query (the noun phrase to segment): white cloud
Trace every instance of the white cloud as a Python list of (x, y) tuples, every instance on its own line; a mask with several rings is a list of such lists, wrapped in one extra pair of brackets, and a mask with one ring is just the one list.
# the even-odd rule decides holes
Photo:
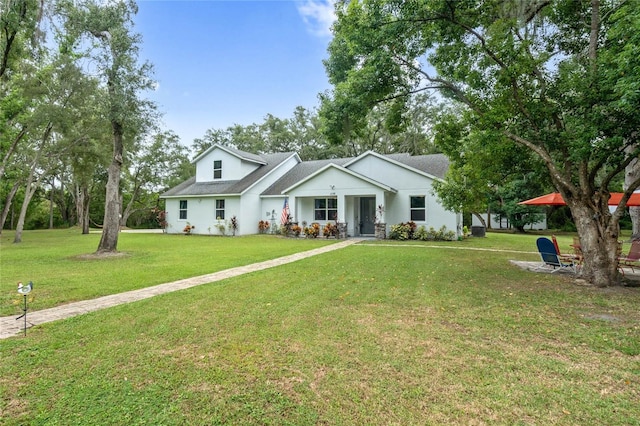
[(331, 0), (306, 0), (298, 4), (298, 10), (309, 30), (313, 34), (318, 36), (327, 37), (331, 36), (331, 26), (336, 19), (336, 16), (334, 10), (334, 2)]

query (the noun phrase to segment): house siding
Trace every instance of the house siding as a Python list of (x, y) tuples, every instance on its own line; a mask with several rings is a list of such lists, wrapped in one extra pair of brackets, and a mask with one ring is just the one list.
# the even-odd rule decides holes
[[(187, 224), (196, 227), (190, 232), (193, 234), (216, 235), (222, 234), (215, 225), (220, 224), (225, 224), (225, 230), (232, 216), (237, 215), (240, 209), (240, 198), (227, 196), (213, 196), (211, 197), (177, 198), (167, 199), (165, 206), (167, 213), (167, 233), (181, 233)], [(216, 200), (225, 200), (225, 219), (219, 221), (216, 217)], [(180, 200), (187, 200), (188, 206), (186, 219), (179, 219), (179, 208)], [(226, 234), (231, 234), (227, 230)]]
[[(258, 232), (258, 222), (261, 220), (270, 220), (272, 210), (276, 211), (275, 215), (278, 219), (278, 224), (285, 195), (274, 198), (271, 203), (261, 200), (260, 195), (276, 180), (283, 176), (296, 165), (299, 161), (295, 155), (286, 160), (270, 173), (267, 178), (261, 180), (247, 190), (242, 195), (242, 199), (240, 209), (238, 213), (239, 225), (242, 234), (254, 234)], [(269, 212), (268, 217), (265, 212)]]
[(296, 221), (310, 223), (317, 222), (322, 225), (333, 220), (315, 220), (314, 213), (314, 200), (318, 198), (336, 198), (338, 202), (338, 222), (347, 223), (347, 235), (357, 235), (360, 218), (354, 201), (363, 196), (374, 197), (378, 200), (384, 200), (384, 190), (375, 184), (352, 175), (338, 168), (328, 168), (310, 180), (299, 185), (291, 190), (290, 194), (295, 201), (293, 205), (292, 214)]
[(213, 169), (214, 161), (218, 160), (222, 161), (222, 181), (239, 180), (259, 167), (259, 165), (251, 162), (245, 161), (227, 152), (216, 148), (203, 157), (199, 159), (196, 165), (196, 182), (206, 182), (213, 181)]
[[(445, 210), (432, 192), (433, 179), (440, 179), (449, 163), (443, 155), (413, 157), (406, 155), (382, 156), (369, 152), (357, 158), (301, 162), (296, 153), (281, 153), (256, 155), (215, 145), (196, 159), (196, 176), (160, 196), (166, 200), (168, 233), (181, 233), (187, 223), (195, 227), (191, 233), (216, 235), (220, 234), (215, 215), (216, 199), (225, 199), (225, 233), (229, 233), (227, 226), (233, 216), (237, 217), (239, 227), (235, 235), (256, 234), (259, 220), (268, 220), (279, 227), (284, 198), (288, 196), (290, 213), (298, 224), (318, 222), (322, 225), (332, 220), (314, 220), (314, 200), (318, 198), (337, 198), (337, 221), (347, 224), (347, 235), (371, 235), (370, 226), (375, 217), (387, 224), (387, 234), (392, 224), (410, 221), (410, 196), (425, 196), (425, 220), (417, 224), (438, 229), (444, 225), (450, 230), (460, 231), (461, 215)], [(360, 199), (364, 197), (374, 198), (375, 206), (384, 205), (384, 215), (380, 218), (371, 214), (372, 203), (368, 203), (361, 213)], [(222, 161), (222, 180), (213, 182), (213, 163), (217, 160)], [(187, 219), (179, 219), (180, 200), (188, 200)]]
[(418, 226), (432, 227), (438, 229), (444, 225), (448, 230), (459, 231), (461, 219), (458, 215), (447, 210), (442, 206), (433, 192), (433, 179), (421, 173), (396, 165), (374, 155), (367, 155), (346, 167), (351, 170), (368, 177), (381, 181), (394, 188), (398, 188), (397, 193), (388, 193), (385, 202), (385, 221), (388, 227), (393, 224), (410, 221), (410, 196), (425, 196), (426, 212), (425, 221), (415, 221)]

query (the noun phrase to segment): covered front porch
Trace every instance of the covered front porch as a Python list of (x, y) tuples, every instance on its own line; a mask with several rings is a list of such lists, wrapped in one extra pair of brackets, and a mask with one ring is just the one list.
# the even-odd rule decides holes
[(341, 194), (332, 194), (308, 196), (289, 196), (290, 213), (294, 221), (301, 227), (309, 226), (313, 223), (317, 223), (322, 227), (328, 223), (336, 223), (342, 226), (347, 234), (342, 237), (376, 237), (376, 223), (385, 224), (384, 210), (385, 200), (385, 194), (383, 190), (375, 193), (351, 195)]
[(337, 223), (343, 237), (352, 236), (375, 236), (376, 222), (386, 223), (384, 208), (389, 200), (397, 191), (387, 185), (383, 184), (363, 175), (333, 164), (330, 164), (283, 191), (283, 195), (289, 198), (290, 216), (302, 227), (317, 223), (322, 227), (329, 222)]

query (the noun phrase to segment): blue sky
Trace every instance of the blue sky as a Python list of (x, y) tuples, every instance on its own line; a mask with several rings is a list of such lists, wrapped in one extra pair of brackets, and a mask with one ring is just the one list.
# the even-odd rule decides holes
[(148, 96), (157, 103), (163, 114), (164, 129), (176, 131), (184, 145), (190, 146), (194, 138), (202, 137), (208, 128), (224, 129), (235, 124), (261, 123), (268, 112), (279, 118), (289, 118), (298, 104), (312, 110), (319, 105), (317, 94), (330, 88), (322, 62), (327, 56), (327, 47), (331, 37), (329, 31), (333, 8), (328, 0), (273, 1), (259, 0), (252, 1), (140, 0), (135, 30), (143, 36), (143, 43), (139, 57), (154, 64), (158, 88)]

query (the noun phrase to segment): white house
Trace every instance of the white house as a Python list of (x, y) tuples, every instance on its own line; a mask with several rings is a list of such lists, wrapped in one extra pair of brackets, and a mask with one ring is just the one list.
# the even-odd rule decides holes
[(357, 157), (326, 160), (302, 161), (296, 153), (253, 154), (216, 144), (194, 159), (196, 166), (196, 176), (160, 195), (166, 202), (167, 233), (182, 233), (186, 225), (192, 226), (192, 234), (221, 234), (221, 227), (227, 228), (233, 216), (238, 221), (236, 235), (257, 234), (259, 221), (267, 221), (279, 227), (285, 200), (293, 221), (302, 224), (338, 222), (349, 236), (373, 236), (376, 222), (385, 223), (387, 234), (391, 225), (412, 220), (418, 225), (440, 229), (443, 225), (449, 230), (460, 232), (462, 220), (460, 215), (445, 209), (433, 193), (432, 182), (443, 179), (450, 163), (443, 154), (416, 156), (405, 154), (383, 155), (369, 151)]
[[(489, 225), (489, 219), (490, 221), (490, 229), (511, 229), (512, 227), (505, 215), (504, 216), (496, 214), (486, 213), (483, 216), (486, 224)], [(547, 221), (546, 216), (540, 221), (527, 225), (526, 228), (532, 230), (547, 230)], [(472, 226), (483, 226), (483, 225), (479, 218), (475, 214), (472, 217)]]

